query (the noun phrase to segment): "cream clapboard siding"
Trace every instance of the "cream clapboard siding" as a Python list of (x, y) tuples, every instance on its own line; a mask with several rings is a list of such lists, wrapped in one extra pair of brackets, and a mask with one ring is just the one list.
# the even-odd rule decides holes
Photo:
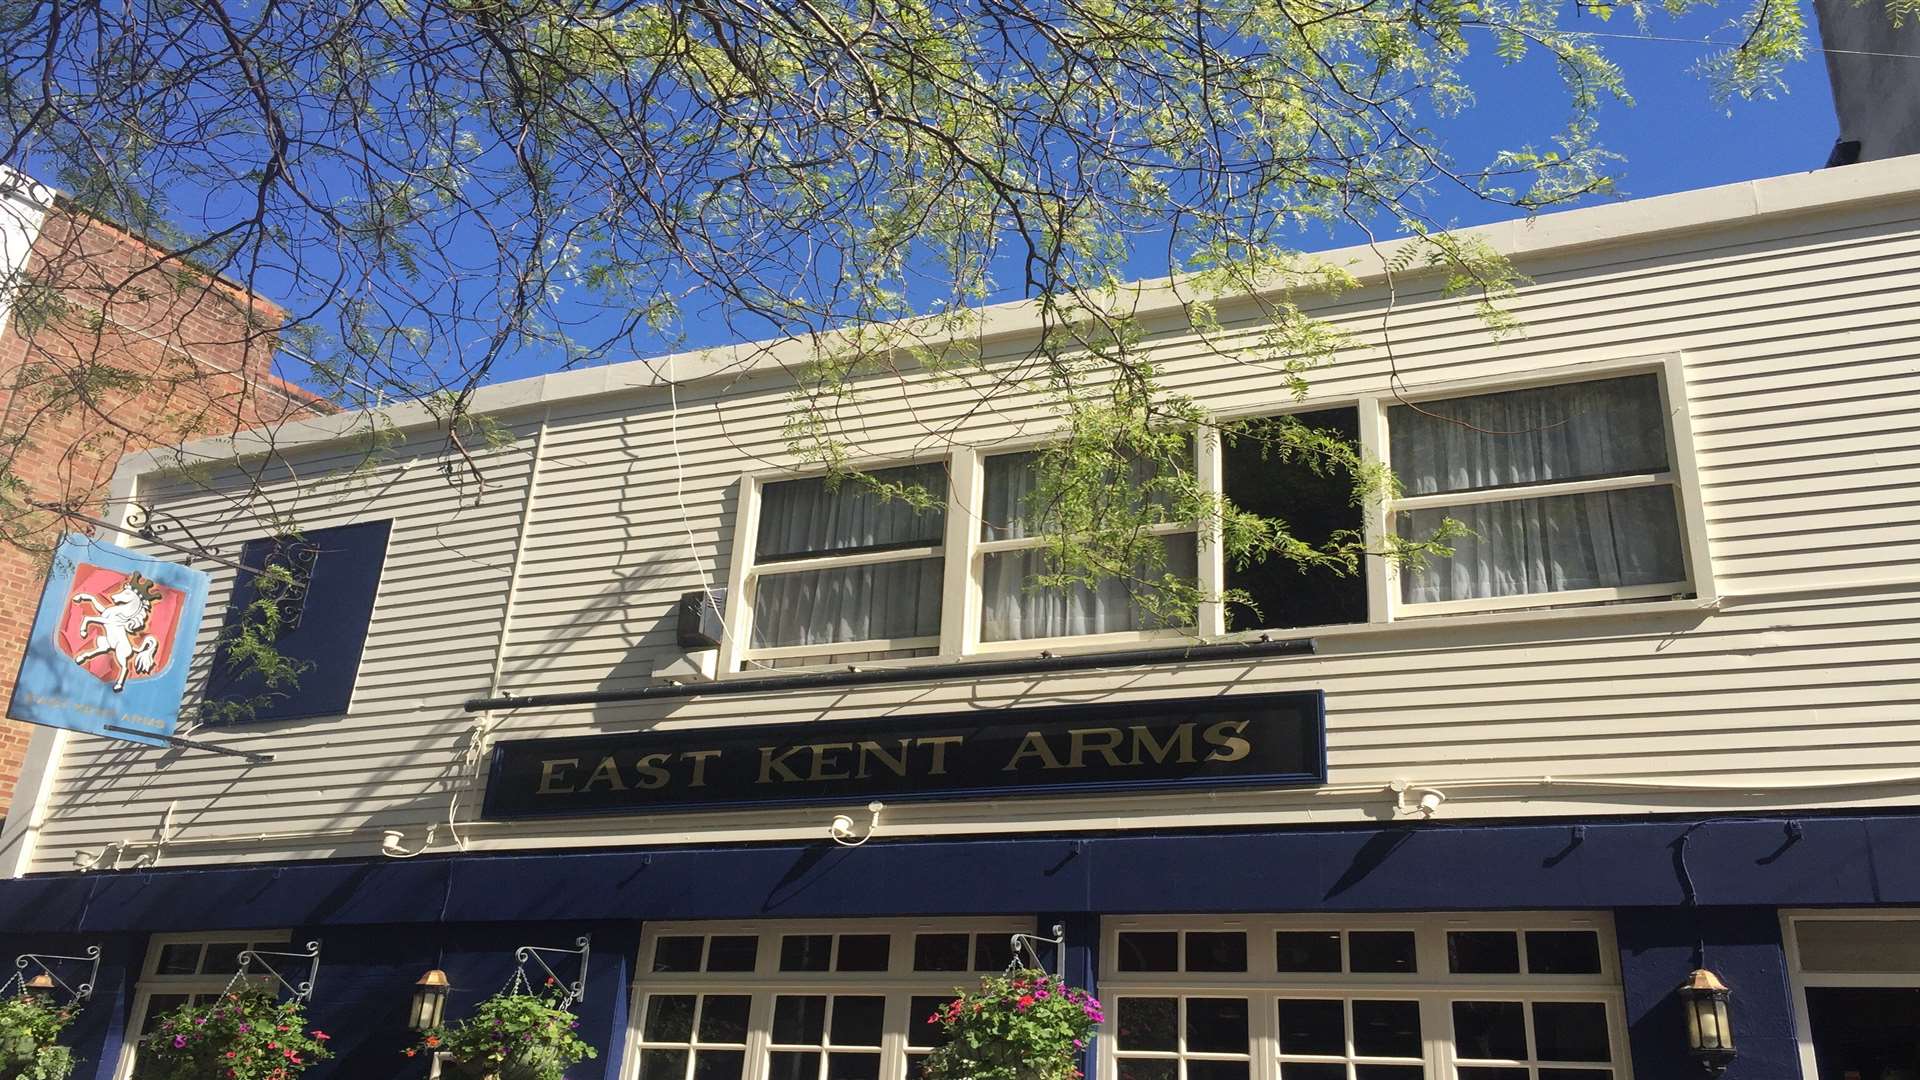
[[(774, 371), (535, 403), (500, 413), (517, 441), (487, 458), (485, 492), (449, 488), (434, 437), (419, 435), (352, 497), (317, 495), (283, 474), (265, 486), (314, 526), (393, 516), (396, 528), (352, 711), (346, 719), (220, 731), (222, 741), (275, 753), (268, 767), (75, 740), (62, 762), (35, 865), (49, 871), (122, 841), (121, 866), (144, 857), (172, 807), (167, 862), (371, 853), (390, 826), (416, 847), (437, 821), (436, 850), (451, 850), (450, 799), (469, 849), (818, 836), (828, 813), (815, 809), (508, 823), (476, 822), (483, 773), (462, 753), (476, 731), (503, 738), (912, 713), (1320, 687), (1328, 693), (1330, 786), (1321, 790), (994, 800), (889, 807), (887, 834), (1376, 820), (1390, 813), (1392, 779), (1441, 787), (1445, 818), (1683, 809), (1885, 805), (1920, 795), (1920, 379), (1920, 193), (1546, 253), (1521, 262), (1531, 280), (1513, 304), (1526, 333), (1494, 343), (1466, 305), (1404, 280), (1392, 302), (1378, 284), (1324, 302), (1315, 310), (1353, 335), (1339, 362), (1313, 374), (1312, 406), (1385, 390), (1394, 372), (1412, 389), (1474, 378), (1536, 379), (1577, 363), (1681, 353), (1718, 600), (1456, 618), (1317, 631), (1315, 656), (865, 688), (467, 715), (460, 702), (496, 689), (526, 694), (640, 687), (673, 656), (673, 603), (683, 591), (727, 582), (740, 473), (791, 467), (783, 436), (788, 384)], [(982, 410), (977, 390), (905, 377), (876, 381), (847, 418), (851, 438), (871, 454), (894, 458), (1044, 435), (1045, 403), (1028, 392), (999, 392)], [(1154, 343), (1170, 385), (1225, 414), (1292, 407), (1276, 371), (1221, 356), (1252, 337), (1245, 326), (1205, 343), (1165, 318)], [(224, 496), (153, 477), (141, 490), (198, 527), (221, 519)], [(301, 478), (326, 469), (325, 448), (291, 453)], [(305, 836), (238, 843), (257, 832)]]

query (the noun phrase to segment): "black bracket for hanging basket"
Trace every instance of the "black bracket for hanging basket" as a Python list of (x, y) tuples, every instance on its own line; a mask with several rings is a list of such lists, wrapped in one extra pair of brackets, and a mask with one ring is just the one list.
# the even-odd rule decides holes
[[(30, 963), (35, 965), (61, 989), (69, 995), (70, 1002), (76, 1003), (89, 1000), (94, 991), (102, 951), (99, 945), (88, 946), (83, 955), (75, 956), (25, 953), (16, 957), (15, 964), (17, 971), (15, 978), (20, 980), (24, 988), (27, 980), (25, 973)], [(76, 984), (69, 984), (49, 962), (89, 963), (89, 973), (86, 979)]]
[[(515, 958), (524, 977), (528, 961), (536, 962), (550, 980), (567, 987), (568, 1003), (584, 1001), (586, 980), (591, 951), (591, 934), (586, 934), (577, 938), (573, 949), (532, 946), (521, 946), (515, 950)], [(541, 954), (551, 954), (556, 956), (573, 955), (579, 958), (577, 978), (571, 981), (562, 978)]]
[(1015, 933), (1010, 936), (1012, 957), (1007, 970), (1012, 972), (1021, 966), (1023, 955), (1032, 960), (1031, 969), (1046, 972), (1046, 966), (1036, 947), (1040, 942), (1054, 946), (1057, 961), (1064, 964), (1066, 937), (1064, 924), (1057, 923), (1052, 926), (1053, 937), (1049, 938), (1027, 933)]

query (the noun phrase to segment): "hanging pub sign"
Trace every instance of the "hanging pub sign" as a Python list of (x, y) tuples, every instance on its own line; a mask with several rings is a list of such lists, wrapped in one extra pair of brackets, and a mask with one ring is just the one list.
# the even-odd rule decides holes
[(6, 716), (13, 719), (152, 745), (164, 745), (176, 725), (188, 667), (207, 596), (208, 574), (188, 567), (138, 555), (84, 535), (70, 534), (57, 547)]
[(494, 749), (484, 813), (490, 818), (623, 813), (832, 802), (1108, 792), (1219, 786), (1324, 784), (1324, 697), (1319, 691), (1158, 701), (1121, 701), (1062, 707), (1009, 708), (927, 716), (895, 716), (816, 723), (742, 726), (501, 742)]

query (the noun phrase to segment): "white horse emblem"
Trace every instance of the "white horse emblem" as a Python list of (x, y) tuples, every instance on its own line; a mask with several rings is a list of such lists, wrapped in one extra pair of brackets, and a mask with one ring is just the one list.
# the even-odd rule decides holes
[[(82, 642), (91, 645), (74, 654), (75, 661), (84, 667), (94, 657), (111, 654), (116, 666), (117, 676), (112, 685), (112, 691), (122, 692), (130, 671), (143, 675), (152, 673), (160, 643), (158, 637), (144, 632), (153, 607), (165, 594), (159, 586), (137, 573), (125, 579), (107, 598), (108, 604), (88, 592), (72, 596), (72, 602), (90, 605), (96, 614), (82, 618), (78, 628)], [(88, 643), (90, 628), (98, 626), (98, 631)]]

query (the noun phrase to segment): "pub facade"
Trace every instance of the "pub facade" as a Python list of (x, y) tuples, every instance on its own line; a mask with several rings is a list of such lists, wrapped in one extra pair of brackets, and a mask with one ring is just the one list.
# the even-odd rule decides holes
[[(494, 385), (474, 397), (494, 436), (460, 462), (425, 409), (336, 415), (129, 459), (114, 482), (126, 547), (159, 554), (125, 515), (172, 523), (244, 567), (286, 560), (301, 588), (280, 647), (307, 668), (297, 691), (165, 747), (38, 729), (0, 847), (0, 946), (69, 966), (89, 991), (75, 1034), (87, 1080), (127, 1080), (151, 1016), (226, 987), (244, 949), (274, 957), (336, 1053), (312, 1078), (425, 1077), (433, 1062), (405, 1055), (409, 1001), (423, 972), (445, 971), (455, 1018), (529, 962), (580, 986), (581, 1035), (599, 1052), (573, 1080), (907, 1080), (933, 1045), (932, 1006), (1014, 958), (1014, 935), (1107, 1007), (1084, 1068), (1097, 1080), (1667, 1080), (1723, 1068), (1729, 1080), (1911, 1080), (1920, 1075), (1920, 557), (1919, 162), (1893, 159), (1471, 229), (1519, 266), (1518, 334), (1497, 339), (1437, 278), (1388, 274), (1368, 250), (1328, 252), (1359, 284), (1309, 306), (1350, 338), (1297, 396), (1285, 370), (1235, 358), (1230, 336), (1259, 334), (1258, 310), (1222, 303), (1220, 328), (1195, 330), (1177, 284), (1143, 284), (1133, 298), (1166, 383), (1223, 419), (1297, 413), (1393, 468), (1398, 489), (1367, 506), (1308, 471), (1200, 437), (1195, 472), (1234, 501), (1313, 531), (1415, 536), (1450, 517), (1471, 531), (1422, 569), (1370, 559), (1350, 577), (1229, 563), (1198, 527), (1160, 526), (1170, 568), (1253, 605), (1202, 604), (1193, 626), (1164, 626), (1117, 588), (1032, 589), (1049, 535), (1019, 507), (1053, 420), (1045, 396), (1010, 380), (995, 394), (905, 365), (863, 378), (853, 436), (863, 471), (938, 496), (915, 504), (821, 477), (790, 446), (795, 342), (685, 354)], [(245, 690), (213, 660), (221, 628), (258, 597), (249, 576), (218, 564), (188, 683), (189, 705)], [(1727, 986), (1733, 1057), (1704, 1053), (1680, 988), (1701, 971)], [(1017, 304), (982, 313), (982, 372), (1030, 351), (1038, 320)], [(298, 525), (297, 543), (265, 532), (261, 504)]]

